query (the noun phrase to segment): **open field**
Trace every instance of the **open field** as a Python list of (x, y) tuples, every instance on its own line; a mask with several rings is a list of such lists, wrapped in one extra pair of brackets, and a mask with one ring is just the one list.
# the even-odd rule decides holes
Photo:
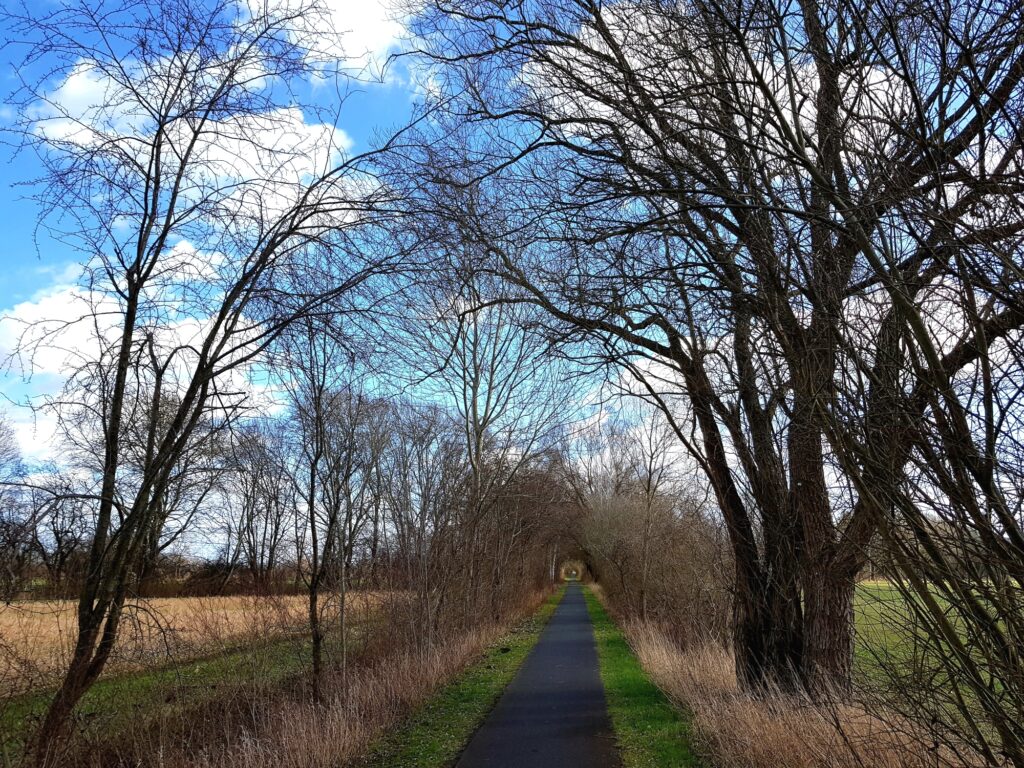
[[(126, 607), (116, 651), (106, 671), (107, 676), (180, 663), (258, 642), (263, 643), (305, 632), (307, 604), (305, 595), (263, 597), (245, 596), (166, 598), (134, 601)], [(8, 696), (53, 687), (68, 662), (75, 640), (75, 602), (65, 601), (29, 601), (0, 605), (0, 696)], [(348, 598), (348, 606), (357, 618), (381, 603), (383, 594), (370, 592), (352, 592)], [(324, 608), (328, 617), (338, 609), (328, 601)]]
[[(126, 738), (132, 730), (146, 729), (158, 720), (171, 723), (221, 701), (232, 702), (248, 696), (264, 696), (309, 672), (310, 648), (306, 626), (306, 600), (304, 596), (268, 597), (233, 596), (212, 598), (161, 598), (133, 604), (117, 656), (102, 679), (86, 694), (78, 708), (76, 732), (86, 743), (104, 744)], [(8, 687), (0, 691), (0, 765), (4, 765), (3, 754), (16, 755), (43, 713), (73, 638), (74, 604), (67, 601), (8, 604), (0, 612), (3, 642), (17, 651), (0, 660)], [(356, 653), (371, 627), (373, 615), (388, 595), (378, 592), (353, 592), (348, 595), (350, 653)], [(339, 654), (339, 633), (328, 632), (324, 653), (329, 659)], [(336, 615), (336, 605), (326, 604), (325, 617)]]
[[(858, 583), (854, 602), (855, 625), (854, 669), (856, 682), (862, 686), (875, 687), (910, 678), (913, 674), (942, 677), (945, 673), (934, 640), (930, 639), (907, 600), (917, 600), (904, 595), (895, 585), (883, 580), (871, 580)], [(955, 612), (949, 611), (947, 617), (952, 627), (963, 636), (963, 628)], [(936, 592), (935, 598), (941, 606), (948, 608), (945, 598)]]
[(880, 659), (899, 653), (909, 640), (908, 608), (904, 596), (890, 584), (883, 580), (861, 581), (857, 586), (854, 605), (855, 625), (855, 669), (868, 679), (875, 675)]

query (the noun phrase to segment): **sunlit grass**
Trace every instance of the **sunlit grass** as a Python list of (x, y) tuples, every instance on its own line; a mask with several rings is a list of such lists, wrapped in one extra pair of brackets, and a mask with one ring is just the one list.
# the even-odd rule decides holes
[[(194, 711), (210, 702), (257, 690), (269, 691), (311, 671), (311, 644), (306, 634), (300, 598), (290, 597), (272, 601), (278, 607), (256, 607), (254, 598), (228, 598), (176, 598), (157, 601), (166, 616), (175, 618), (179, 630), (187, 627), (198, 634), (199, 621), (219, 621), (217, 632), (203, 632), (201, 642), (170, 656), (153, 654), (148, 668), (139, 669), (146, 657), (141, 656), (113, 665), (115, 672), (100, 679), (84, 696), (76, 708), (75, 729), (87, 737), (101, 734), (107, 739), (154, 718), (168, 719)], [(52, 697), (51, 688), (0, 697), (0, 766), (3, 754), (16, 755), (40, 721)], [(369, 600), (352, 599), (352, 617), (348, 631), (350, 653), (355, 653), (374, 623), (375, 610), (382, 602), (379, 594)], [(327, 633), (324, 651), (327, 659), (340, 657), (340, 634)], [(32, 626), (45, 630), (60, 626), (57, 618), (34, 619)], [(23, 626), (8, 619), (7, 628)], [(130, 671), (116, 671), (127, 665)]]
[(629, 647), (623, 634), (590, 589), (585, 589), (585, 597), (593, 624), (600, 663), (601, 676), (604, 683), (610, 715), (625, 768), (678, 768), (701, 765), (692, 749), (692, 730), (688, 718), (670, 703), (663, 693), (650, 679)]

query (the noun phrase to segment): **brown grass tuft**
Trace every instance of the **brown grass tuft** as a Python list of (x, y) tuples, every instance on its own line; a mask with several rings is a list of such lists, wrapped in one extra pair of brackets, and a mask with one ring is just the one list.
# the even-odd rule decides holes
[(708, 644), (683, 651), (654, 626), (637, 622), (626, 625), (626, 634), (644, 668), (659, 687), (678, 704), (692, 713), (700, 747), (715, 765), (731, 768), (921, 768), (964, 763), (926, 749), (912, 727), (895, 718), (883, 720), (852, 704), (819, 705), (799, 697), (776, 694), (754, 698), (740, 691), (736, 682), (733, 658), (724, 648)]
[(475, 629), (426, 652), (407, 650), (391, 655), (366, 668), (350, 673), (347, 692), (339, 685), (334, 695), (320, 706), (304, 701), (289, 701), (262, 711), (247, 730), (210, 750), (192, 756), (181, 763), (192, 768), (294, 768), (333, 768), (350, 763), (362, 754), (373, 739), (446, 683), (497, 638), (505, 628), (490, 626)]

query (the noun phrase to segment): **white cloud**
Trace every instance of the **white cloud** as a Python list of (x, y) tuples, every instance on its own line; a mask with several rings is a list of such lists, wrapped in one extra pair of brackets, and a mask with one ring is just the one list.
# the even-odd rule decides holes
[(45, 463), (56, 459), (57, 436), (58, 424), (56, 415), (49, 411), (34, 411), (24, 406), (8, 411), (8, 416), (23, 459), (31, 463)]
[[(28, 397), (57, 393), (70, 369), (82, 361), (97, 344), (90, 305), (97, 302), (82, 289), (69, 281), (81, 270), (68, 268), (57, 273), (59, 280), (48, 288), (38, 292), (32, 298), (0, 311), (0, 360), (5, 364), (6, 380), (3, 387), (5, 397), (23, 404)], [(23, 456), (30, 461), (44, 461), (58, 458), (56, 451), (57, 414), (49, 409), (34, 410), (24, 404), (7, 409)]]
[[(305, 11), (304, 25), (297, 25), (297, 34), (318, 36), (316, 46), (321, 54), (343, 61), (349, 69), (366, 70), (374, 76), (379, 76), (389, 55), (399, 44), (405, 30), (404, 16), (399, 9), (399, 0), (322, 0), (316, 12), (308, 12), (308, 0), (272, 0), (271, 11), (296, 11), (301, 8)], [(250, 10), (255, 13), (264, 13), (268, 0), (248, 0)]]
[(27, 377), (44, 376), (64, 376), (73, 360), (95, 345), (95, 326), (92, 322), (96, 299), (78, 286), (66, 284), (58, 284), (38, 293), (30, 300), (18, 303), (0, 314), (0, 356), (11, 361), (18, 372)]
[(46, 100), (28, 111), (28, 117), (34, 121), (37, 133), (52, 141), (65, 141), (84, 146), (100, 143), (108, 134), (129, 135), (137, 132), (145, 120), (137, 100), (123, 98), (124, 88), (115, 83), (103, 71), (81, 60), (73, 67), (59, 86), (47, 96)]
[(390, 0), (327, 0), (327, 4), (336, 33), (342, 34), (342, 43), (345, 54), (350, 58), (369, 60), (378, 65), (384, 61), (387, 55), (398, 43), (404, 28), (398, 12)]

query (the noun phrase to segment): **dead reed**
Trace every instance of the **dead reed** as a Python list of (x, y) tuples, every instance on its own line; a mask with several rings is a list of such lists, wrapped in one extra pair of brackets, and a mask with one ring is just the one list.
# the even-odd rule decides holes
[(319, 703), (312, 700), (306, 679), (299, 679), (275, 686), (254, 679), (249, 685), (223, 691), (223, 695), (200, 706), (162, 709), (155, 717), (119, 734), (88, 745), (68, 758), (67, 764), (76, 768), (108, 768), (118, 766), (157, 768), (329, 768), (357, 764), (372, 741), (459, 674), (506, 631), (513, 622), (536, 609), (545, 593), (537, 593), (501, 622), (483, 622), (471, 628), (452, 628), (428, 647), (423, 646), (421, 629), (401, 594), (379, 609), (375, 635), (346, 669), (333, 668), (322, 686), (327, 695)]

